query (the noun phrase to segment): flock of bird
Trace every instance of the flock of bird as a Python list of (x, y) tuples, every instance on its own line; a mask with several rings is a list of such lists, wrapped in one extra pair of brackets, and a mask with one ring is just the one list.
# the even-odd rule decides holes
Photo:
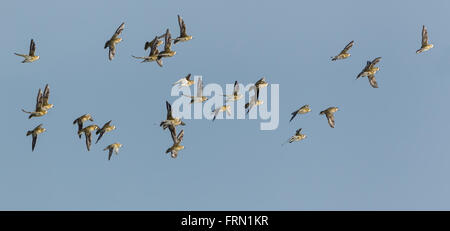
[[(178, 22), (180, 30), (179, 37), (172, 39), (168, 28), (164, 35), (156, 35), (153, 40), (145, 43), (144, 50), (150, 48), (150, 52), (148, 56), (139, 57), (131, 55), (133, 58), (142, 59), (142, 62), (156, 62), (161, 68), (163, 65), (162, 58), (173, 57), (177, 52), (172, 50), (172, 42), (175, 44), (191, 40), (193, 37), (187, 34), (185, 22), (178, 14)], [(179, 118), (173, 117), (171, 104), (166, 100), (167, 117), (159, 124), (164, 130), (169, 129), (173, 143), (171, 147), (166, 150), (166, 153), (171, 153), (171, 158), (176, 158), (180, 150), (185, 148), (181, 145), (184, 135), (183, 129), (178, 134), (175, 127), (187, 125)], [(101, 128), (97, 125), (93, 124), (84, 127), (84, 123), (88, 121), (94, 122), (91, 114), (85, 114), (72, 121), (79, 126), (77, 133), (80, 139), (83, 133), (85, 136), (87, 151), (90, 151), (92, 135), (95, 130), (97, 136), (96, 145), (104, 134), (116, 129), (111, 120), (104, 124)], [(29, 115), (29, 119), (46, 115), (48, 110), (52, 109), (54, 105), (49, 103), (50, 89), (47, 83), (43, 92), (39, 88), (36, 100), (35, 110), (31, 111), (21, 110)], [(372, 88), (378, 88), (378, 84), (375, 78), (375, 74), (380, 70), (375, 65), (380, 62), (381, 57), (377, 57), (371, 61), (368, 61), (356, 78), (367, 77)], [(269, 85), (263, 77), (250, 87), (250, 91), (254, 91), (254, 95), (250, 99), (245, 105), (247, 115), (251, 109), (264, 103), (259, 98), (259, 90)], [(109, 48), (109, 61), (114, 59), (116, 52), (116, 47), (122, 40), (119, 36), (124, 29), (125, 24), (123, 22), (117, 29), (111, 38), (105, 44), (104, 49)], [(189, 103), (202, 103), (208, 99), (203, 93), (203, 84), (202, 79), (197, 79), (197, 92), (196, 96), (182, 95), (191, 99)], [(28, 55), (13, 53), (24, 58), (23, 63), (30, 63), (40, 59), (36, 54), (36, 45), (33, 39), (31, 39), (29, 51)], [(335, 119), (334, 115), (340, 108), (333, 106), (318, 113), (326, 116), (328, 123), (331, 128), (335, 128)], [(415, 52), (418, 54), (433, 48), (433, 44), (428, 43), (428, 35), (426, 27), (422, 26), (422, 34), (421, 47)], [(239, 84), (236, 80), (234, 84), (233, 94), (229, 95), (223, 95), (226, 103), (237, 101), (244, 97), (239, 92)], [(32, 136), (32, 151), (34, 151), (38, 135), (46, 131), (42, 124), (40, 124), (32, 130), (27, 131), (27, 136)], [(346, 59), (352, 55), (348, 53), (354, 44), (351, 40), (339, 54), (330, 58), (333, 61)], [(191, 74), (173, 83), (173, 86), (184, 87), (189, 87), (194, 85), (194, 80), (191, 80)], [(231, 115), (231, 106), (227, 104), (212, 110), (213, 122), (219, 113), (224, 112)], [(304, 105), (297, 110), (291, 113), (290, 123), (297, 115), (308, 114), (311, 110), (309, 105)], [(108, 160), (110, 160), (113, 152), (117, 154), (122, 146), (120, 143), (114, 143), (107, 146), (104, 151), (109, 150)], [(301, 133), (302, 128), (298, 128), (295, 133), (286, 143), (290, 143), (305, 139), (307, 136)], [(162, 38), (164, 38), (164, 50), (159, 51), (157, 47), (163, 44)]]

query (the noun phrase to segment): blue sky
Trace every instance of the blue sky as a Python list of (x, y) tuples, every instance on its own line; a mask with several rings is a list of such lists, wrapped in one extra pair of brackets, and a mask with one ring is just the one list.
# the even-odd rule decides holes
[[(169, 1), (94, 1), (63, 2), (59, 1), (21, 2), (2, 3), (0, 14), (3, 24), (0, 46), (3, 109), (1, 115), (3, 126), (0, 162), (0, 209), (5, 210), (448, 210), (450, 206), (448, 119), (450, 111), (447, 100), (450, 96), (450, 79), (446, 77), (450, 56), (450, 34), (448, 27), (450, 1), (432, 1), (423, 9), (423, 1), (314, 1), (306, 2), (284, 1), (226, 1)], [(157, 126), (165, 116), (165, 102), (177, 99), (170, 96), (171, 84), (188, 73), (202, 75), (205, 83), (232, 84), (235, 80), (248, 85), (264, 75), (268, 82), (280, 85), (280, 122), (278, 130), (259, 131), (259, 120), (186, 120), (184, 141), (185, 148), (176, 160), (163, 153), (171, 144), (170, 134)], [(182, 15), (193, 40), (173, 46), (177, 53), (173, 58), (164, 60), (164, 67), (160, 68), (155, 63), (141, 64), (130, 55), (145, 56), (144, 43), (169, 28), (174, 36), (178, 34), (177, 14)], [(111, 119), (118, 129), (107, 134), (87, 153), (84, 141), (77, 138), (73, 119), (88, 112), (100, 126)], [(20, 109), (32, 110), (37, 90), (47, 83), (51, 86), (51, 102), (56, 105), (45, 117), (29, 119)], [(366, 78), (354, 80), (367, 61), (382, 56), (377, 75), (379, 89), (371, 88)], [(111, 63), (103, 46), (122, 21), (126, 24), (114, 59)], [(35, 39), (40, 60), (30, 64), (22, 64), (14, 52), (27, 53), (30, 38)], [(24, 134), (42, 122), (48, 131), (39, 137), (36, 150), (31, 153), (31, 139)], [(427, 26), (433, 49), (419, 55), (414, 53), (420, 46), (422, 24)], [(330, 128), (319, 112), (329, 106), (338, 106), (335, 129)], [(330, 57), (337, 54), (351, 40), (355, 40), (350, 59), (331, 62)], [(108, 161), (103, 148), (114, 141), (124, 144), (119, 154)], [(290, 113), (305, 104), (310, 104), (312, 112), (289, 123)], [(281, 146), (301, 126), (308, 138), (300, 142)]]

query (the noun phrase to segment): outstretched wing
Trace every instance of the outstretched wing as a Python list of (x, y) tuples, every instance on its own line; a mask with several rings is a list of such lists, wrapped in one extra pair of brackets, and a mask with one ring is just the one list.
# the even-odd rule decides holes
[(378, 85), (376, 80), (375, 75), (369, 75), (368, 78), (370, 83), (373, 88), (378, 88)]
[(166, 103), (167, 115), (166, 119), (169, 120), (173, 120), (171, 105), (167, 100)]
[(36, 100), (36, 107), (35, 111), (37, 112), (41, 110), (43, 103), (43, 95), (41, 89), (39, 89), (38, 94)]
[(33, 39), (31, 39), (29, 53), (30, 56), (34, 56), (35, 54), (36, 45), (35, 44)]
[(302, 129), (303, 128), (298, 128), (300, 129), (296, 130), (296, 134), (297, 136), (301, 134), (300, 133)]
[(332, 113), (326, 113), (326, 115), (328, 122), (330, 126), (330, 127), (334, 128), (335, 125), (334, 116)]
[(112, 39), (116, 39), (122, 32), (124, 29), (124, 21), (116, 30), (113, 36), (112, 35)]
[(295, 111), (291, 113), (292, 116), (289, 122), (291, 122), (296, 116), (298, 111)]
[(113, 147), (109, 148), (109, 151), (108, 160), (110, 160), (113, 153), (113, 148), (111, 148)]
[(378, 57), (374, 59), (370, 64), (370, 68), (371, 68), (377, 64), (381, 59), (381, 57)]
[(115, 56), (115, 52), (116, 50), (115, 45), (114, 43), (110, 43), (109, 50), (109, 60), (112, 60)]
[(48, 102), (50, 94), (50, 90), (48, 84), (46, 84), (43, 95), (43, 104), (48, 104)]
[(234, 94), (235, 96), (238, 95), (239, 90), (239, 86), (238, 81), (235, 81), (234, 86), (233, 96)]
[(342, 54), (347, 53), (349, 49), (353, 46), (354, 42), (355, 41), (351, 41), (350, 43), (346, 45), (346, 47), (342, 50), (340, 54)]
[(169, 125), (169, 129), (171, 134), (172, 139), (174, 143), (175, 144), (179, 143), (178, 142), (176, 131), (176, 130), (175, 126)]
[(170, 50), (171, 46), (171, 35), (169, 31), (169, 29), (166, 30), (165, 39), (165, 49), (166, 51)]
[(180, 37), (184, 37), (186, 34), (186, 27), (184, 21), (180, 15), (178, 15), (178, 22), (180, 29)]
[(37, 136), (38, 135), (34, 134), (32, 136), (32, 151), (34, 151), (37, 140)]
[(91, 132), (86, 131), (85, 133), (86, 141), (87, 150), (90, 151), (91, 141)]
[(178, 142), (179, 144), (182, 140), (184, 136), (184, 130), (181, 130), (177, 137)]
[(184, 78), (188, 81), (189, 81), (191, 76), (191, 73), (190, 73)]
[(426, 27), (423, 25), (422, 34), (422, 46), (426, 46), (428, 43), (428, 35)]

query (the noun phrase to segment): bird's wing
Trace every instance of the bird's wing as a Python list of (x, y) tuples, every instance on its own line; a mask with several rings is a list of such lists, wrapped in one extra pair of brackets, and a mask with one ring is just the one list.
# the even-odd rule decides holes
[(214, 115), (213, 120), (213, 122), (216, 118), (216, 117), (220, 111), (220, 109), (215, 109), (213, 112)]
[(167, 120), (173, 120), (171, 105), (168, 101), (166, 101), (167, 117), (166, 116)]
[(238, 95), (239, 90), (239, 86), (238, 81), (235, 81), (234, 86), (233, 96), (234, 94), (235, 96)]
[(423, 25), (422, 34), (422, 46), (424, 46), (428, 44), (428, 35), (426, 27)]
[(36, 100), (36, 109), (35, 111), (37, 112), (41, 110), (43, 103), (43, 95), (41, 89), (39, 89), (38, 94)]
[(200, 78), (198, 79), (197, 88), (197, 97), (202, 97), (203, 95), (202, 90), (203, 92), (203, 86), (202, 79)]
[(36, 134), (32, 134), (32, 151), (34, 151), (37, 140), (37, 135)]
[(378, 57), (374, 59), (370, 64), (370, 68), (371, 68), (377, 64), (381, 59), (381, 57)]
[(329, 124), (333, 129), (335, 125), (334, 116), (332, 113), (326, 113), (326, 116)]
[(298, 110), (291, 113), (292, 116), (289, 122), (290, 122), (296, 117)]
[(171, 46), (171, 35), (169, 31), (169, 29), (166, 30), (165, 39), (165, 47), (164, 47), (166, 51), (169, 50), (170, 50)]
[[(99, 130), (97, 131), (98, 133), (96, 134), (99, 134), (98, 139), (97, 137), (96, 144), (97, 144), (100, 139), (101, 139), (104, 134), (104, 132)], [(99, 131), (101, 132), (98, 132)]]
[(116, 52), (115, 44), (113, 43), (111, 43), (109, 47), (109, 60), (112, 60), (115, 56), (115, 50)]
[(171, 134), (171, 137), (174, 143), (174, 144), (178, 143), (177, 134), (176, 135), (176, 130), (175, 126), (169, 125), (169, 129)]
[(300, 133), (302, 129), (303, 128), (298, 128), (300, 129), (296, 130), (296, 134), (297, 136), (301, 134)]
[(378, 85), (376, 80), (375, 75), (369, 75), (368, 78), (370, 83), (373, 88), (378, 88)]
[(50, 94), (50, 90), (48, 84), (46, 84), (43, 95), (43, 102), (44, 104), (48, 104), (48, 102)]
[(113, 153), (113, 148), (109, 148), (109, 151), (108, 160), (110, 160)]
[(184, 78), (188, 81), (189, 81), (191, 76), (191, 73), (190, 73)]
[[(157, 48), (158, 43), (158, 39), (156, 35), (154, 39), (150, 44), (151, 44), (150, 48), (151, 48), (149, 57), (150, 56), (152, 56), (158, 54), (156, 53), (160, 53), (159, 52)], [(146, 44), (146, 46), (145, 51), (148, 47), (147, 46), (147, 42)]]
[(88, 151), (90, 151), (91, 141), (91, 132), (86, 131), (85, 134), (86, 140), (86, 144)]
[(179, 144), (182, 140), (184, 136), (184, 130), (181, 130), (177, 137), (178, 142)]
[(184, 21), (180, 15), (178, 15), (178, 22), (180, 29), (180, 36), (185, 36), (186, 34), (186, 27)]
[(36, 45), (35, 44), (33, 39), (31, 39), (29, 53), (30, 56), (34, 56), (35, 54)]
[(114, 39), (118, 37), (122, 32), (124, 29), (124, 21), (116, 30), (113, 36), (112, 35), (112, 39)]
[(346, 47), (342, 50), (340, 54), (342, 54), (347, 53), (349, 49), (353, 46), (354, 42), (355, 41), (351, 41), (350, 43), (346, 45)]

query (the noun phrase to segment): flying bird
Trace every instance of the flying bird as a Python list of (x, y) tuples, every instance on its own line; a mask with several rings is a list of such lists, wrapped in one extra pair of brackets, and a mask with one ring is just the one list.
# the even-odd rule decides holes
[(164, 34), (160, 36), (157, 36), (151, 41), (150, 42), (148, 41), (145, 43), (144, 50), (148, 50), (146, 49), (153, 47), (155, 44), (156, 46), (157, 47), (163, 44), (163, 41), (159, 39), (166, 37), (165, 36), (165, 34)]
[(30, 119), (33, 117), (40, 117), (47, 114), (47, 110), (45, 110), (43, 106), (44, 104), (44, 98), (41, 89), (39, 89), (38, 92), (37, 99), (36, 97), (36, 102), (35, 111), (30, 112), (23, 109), (21, 110), (24, 112), (30, 114), (28, 118)]
[(308, 106), (310, 105), (305, 105), (303, 106), (297, 110), (291, 113), (292, 116), (289, 122), (290, 122), (294, 119), (297, 114), (305, 114), (311, 111), (310, 107)]
[(171, 49), (171, 45), (172, 41), (170, 31), (169, 33), (169, 29), (167, 29), (165, 35), (164, 50), (159, 53), (158, 58), (169, 57), (171, 57), (175, 55), (176, 53), (176, 51), (172, 51)]
[(367, 63), (363, 70), (359, 73), (356, 79), (357, 79), (360, 77), (368, 76), (369, 82), (373, 88), (378, 88), (378, 86), (377, 82), (375, 78), (375, 74), (378, 70), (379, 72), (379, 67), (375, 67), (375, 66), (381, 59), (381, 57), (377, 57), (372, 61), (367, 61)]
[(73, 124), (78, 124), (78, 131), (79, 137), (81, 140), (81, 136), (80, 132), (83, 128), (83, 123), (89, 120), (89, 121), (93, 122), (94, 121), (91, 115), (89, 114), (84, 114), (73, 121)]
[(261, 88), (266, 87), (268, 84), (265, 79), (265, 77), (263, 77), (255, 83), (256, 88), (260, 89)]
[(421, 53), (430, 49), (433, 48), (434, 45), (428, 43), (428, 33), (426, 28), (424, 24), (422, 30), (422, 35), (421, 48), (415, 52), (418, 54)]
[(119, 151), (119, 150), (122, 146), (122, 144), (118, 143), (114, 143), (109, 145), (104, 149), (104, 151), (109, 150), (108, 160), (110, 160), (113, 153), (113, 152), (117, 155)]
[(175, 37), (174, 44), (177, 44), (179, 42), (183, 42), (188, 41), (192, 39), (192, 36), (188, 35), (186, 32), (186, 26), (184, 22), (184, 21), (180, 15), (176, 15), (178, 16), (178, 22), (180, 29), (180, 36), (176, 38)]
[(263, 104), (263, 101), (261, 100), (259, 100), (259, 90), (260, 88), (253, 86), (249, 89), (252, 90), (252, 88), (255, 92), (255, 93), (251, 98), (249, 102), (245, 104), (245, 109), (249, 109), (247, 111), (247, 115), (251, 109), (255, 106), (257, 106)]
[(191, 98), (190, 104), (197, 102), (201, 103), (207, 100), (209, 98), (205, 96), (203, 96), (203, 85), (202, 80), (203, 79), (199, 78), (197, 84), (197, 96), (193, 96), (183, 95), (189, 98)]
[(184, 146), (182, 145), (181, 144), (184, 134), (184, 130), (181, 130), (177, 137), (177, 135), (175, 127), (171, 126), (169, 128), (171, 133), (172, 141), (173, 139), (173, 144), (170, 148), (166, 150), (166, 153), (171, 153), (171, 157), (174, 158), (176, 158), (180, 150), (184, 149)]
[(16, 53), (14, 53), (15, 55), (23, 57), (25, 59), (21, 62), (24, 63), (30, 63), (35, 61), (39, 59), (40, 57), (36, 55), (35, 54), (36, 47), (35, 43), (33, 39), (31, 39), (29, 51), (29, 53), (28, 55)]
[(194, 80), (192, 80), (190, 79), (191, 75), (190, 73), (185, 77), (180, 79), (173, 84), (173, 86), (178, 85), (179, 85), (179, 89), (180, 88), (183, 86), (188, 87), (194, 84)]
[(124, 21), (117, 29), (114, 34), (111, 38), (110, 40), (106, 41), (104, 48), (104, 49), (109, 48), (109, 60), (111, 60), (115, 57), (116, 49), (116, 44), (117, 44), (122, 41), (122, 38), (117, 37), (122, 33), (122, 32), (124, 29)]
[(111, 125), (112, 120), (111, 122), (111, 120), (109, 121), (108, 122), (104, 124), (102, 128), (96, 131), (96, 135), (99, 135), (96, 141), (96, 145), (98, 142), (106, 132), (109, 132), (116, 129), (117, 128), (113, 125)]
[(226, 102), (235, 101), (236, 101), (242, 98), (244, 96), (241, 94), (239, 94), (239, 86), (238, 81), (235, 81), (234, 86), (233, 94), (231, 95), (223, 95), (227, 98)]
[(160, 125), (163, 129), (164, 130), (169, 127), (171, 126), (175, 127), (179, 125), (185, 126), (184, 125), (186, 124), (179, 118), (174, 118), (172, 115), (172, 109), (170, 104), (167, 100), (166, 102), (167, 115), (166, 120), (165, 120), (160, 123)]
[(91, 142), (93, 141), (91, 139), (92, 133), (90, 132), (101, 129), (96, 125), (90, 125), (82, 129), (78, 132), (78, 135), (81, 136), (83, 132), (85, 134), (87, 150), (90, 151)]
[(162, 61), (159, 57), (159, 51), (157, 47), (158, 45), (158, 36), (157, 36), (150, 42), (151, 43), (147, 42), (145, 47), (147, 51), (147, 43), (150, 43), (148, 45), (152, 45), (151, 46), (150, 52), (148, 56), (140, 57), (139, 57), (132, 55), (133, 58), (139, 59), (143, 59), (144, 60), (140, 63), (149, 62), (151, 62), (156, 61), (159, 66), (162, 67), (163, 65)]
[(27, 136), (32, 135), (32, 151), (34, 151), (37, 139), (37, 136), (42, 133), (46, 131), (46, 129), (41, 126), (44, 124), (41, 124), (39, 125), (35, 128), (33, 130), (27, 131), (26, 137)]
[(226, 111), (229, 116), (231, 116), (231, 106), (229, 105), (226, 105), (222, 106), (216, 109), (212, 112), (214, 115), (212, 122), (213, 121), (215, 120), (217, 115), (221, 112), (222, 112)]
[(297, 141), (303, 140), (304, 139), (308, 137), (306, 135), (301, 133), (302, 128), (297, 129), (299, 130), (296, 130), (295, 136), (294, 134), (289, 140), (282, 144), (288, 143), (291, 143)]
[(330, 107), (325, 110), (321, 111), (320, 114), (321, 115), (325, 114), (327, 119), (330, 126), (330, 127), (334, 128), (335, 126), (334, 113), (338, 111), (339, 110), (338, 107)]
[(344, 49), (337, 55), (333, 57), (332, 56), (332, 61), (340, 60), (341, 59), (345, 59), (351, 56), (352, 55), (348, 53), (349, 49), (353, 46), (354, 42), (355, 41), (351, 41), (350, 43), (346, 45)]

